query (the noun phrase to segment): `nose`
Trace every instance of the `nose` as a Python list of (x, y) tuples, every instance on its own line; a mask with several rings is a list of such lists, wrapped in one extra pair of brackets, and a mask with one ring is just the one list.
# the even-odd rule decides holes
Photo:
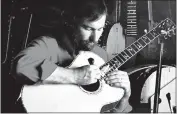
[(92, 33), (90, 37), (90, 41), (93, 42), (97, 42), (99, 36), (98, 33), (99, 35), (98, 31), (94, 30), (93, 32), (92, 30)]

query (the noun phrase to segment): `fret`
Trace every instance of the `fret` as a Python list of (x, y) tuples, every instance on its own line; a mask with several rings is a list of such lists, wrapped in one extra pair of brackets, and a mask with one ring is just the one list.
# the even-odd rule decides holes
[(127, 27), (127, 29), (137, 29), (137, 26), (133, 26), (135, 27)]
[(133, 13), (137, 11), (134, 9), (128, 9), (127, 12), (133, 12)]
[(127, 18), (136, 18), (136, 16), (132, 16), (128, 15)]
[(113, 66), (114, 64), (112, 60), (109, 61), (109, 66)]
[[(127, 24), (127, 27), (134, 28), (132, 27), (137, 27), (137, 24), (131, 23), (133, 24)], [(128, 22), (127, 21), (127, 23), (128, 23)]]
[(138, 28), (137, 27), (136, 25), (127, 25), (127, 27), (133, 28), (134, 27)]
[(118, 68), (117, 64), (115, 64), (111, 67), (114, 69), (111, 69), (112, 71)]
[(124, 58), (128, 60), (130, 57), (131, 56), (127, 56), (129, 55), (125, 53), (127, 52), (122, 51), (121, 54)]
[(127, 23), (135, 23), (136, 24), (138, 22), (134, 21), (136, 22), (131, 21), (127, 21)]
[(136, 8), (136, 5), (129, 5), (127, 8), (129, 9), (130, 8)]
[(135, 7), (133, 6), (131, 7), (127, 7), (127, 10), (136, 10), (136, 5)]
[(115, 70), (111, 67), (109, 71), (109, 73)]
[(141, 38), (136, 42), (138, 42), (144, 47), (146, 44)]
[(135, 36), (138, 34), (136, 33), (127, 33), (127, 35), (132, 36), (130, 35)]
[(116, 68), (120, 66), (121, 65), (120, 61), (118, 61), (114, 56), (114, 58), (110, 60), (114, 61), (114, 63), (116, 67)]
[(129, 9), (136, 8), (136, 4), (130, 4), (132, 5), (127, 5), (127, 9)]
[(138, 28), (137, 27), (137, 24), (127, 24), (127, 28), (128, 27), (132, 29), (134, 27)]
[(134, 52), (138, 52), (139, 51), (137, 47), (133, 44), (130, 46), (136, 51)]
[(149, 43), (150, 41), (148, 37), (144, 35), (145, 36), (141, 36), (143, 37), (141, 38), (144, 42)]
[(123, 61), (124, 63), (126, 60), (121, 54), (120, 52), (119, 56)]
[(137, 27), (137, 25), (135, 24), (127, 24), (127, 27), (134, 28), (132, 27)]
[(116, 63), (112, 60), (109, 61), (111, 66), (112, 67), (115, 69), (117, 68)]
[(134, 13), (136, 13), (136, 10), (134, 9), (128, 9), (127, 12)]
[(116, 59), (122, 64), (124, 62), (119, 56), (118, 54), (116, 57)]
[(109, 64), (109, 62), (108, 62), (104, 64), (100, 67), (100, 70), (103, 70), (101, 69)]
[(137, 41), (133, 44), (136, 45), (136, 46), (139, 50), (144, 47)]
[(116, 64), (116, 62), (120, 62), (121, 63), (116, 57), (115, 55), (115, 57), (110, 60), (113, 60)]
[(136, 10), (127, 10), (127, 14), (136, 14)]
[(132, 31), (134, 32), (128, 31), (126, 32), (129, 33), (136, 34), (137, 32)]
[(137, 32), (133, 33), (129, 32), (125, 33), (128, 35), (137, 35)]
[(130, 29), (127, 29), (127, 32), (136, 31), (138, 30), (136, 28), (132, 29), (134, 28)]
[(150, 33), (155, 37), (159, 35), (161, 33), (158, 33), (154, 28)]
[(132, 29), (128, 28), (127, 31), (137, 31), (137, 29), (135, 28), (130, 28)]
[(126, 30), (127, 32), (132, 31), (138, 31), (135, 29), (128, 29)]
[(127, 50), (133, 55), (135, 54), (135, 52), (131, 46), (130, 46), (126, 48), (128, 49)]
[(109, 65), (110, 67), (110, 63), (108, 62), (103, 66), (105, 66)]
[(122, 64), (120, 61), (121, 60), (118, 60), (117, 56), (113, 58), (114, 61), (118, 67)]
[(136, 14), (136, 9), (127, 9), (127, 15), (129, 15), (132, 16), (130, 15), (135, 16)]
[(127, 14), (129, 12), (134, 14), (135, 13), (136, 15), (136, 8), (127, 8)]
[(156, 37), (154, 36), (149, 32), (146, 36), (151, 40), (152, 40)]
[(131, 57), (133, 55), (126, 49), (124, 50), (129, 57)]
[(138, 19), (133, 19), (129, 18), (131, 19), (127, 19), (127, 21), (136, 21)]
[[(111, 72), (111, 70), (110, 72), (111, 68), (105, 73), (108, 74)], [(106, 76), (103, 76), (103, 79), (107, 77), (108, 77), (108, 75), (104, 75)]]
[(128, 5), (135, 4), (137, 3), (134, 1), (130, 1), (132, 2), (127, 2)]
[(137, 34), (127, 34), (127, 36), (137, 36)]

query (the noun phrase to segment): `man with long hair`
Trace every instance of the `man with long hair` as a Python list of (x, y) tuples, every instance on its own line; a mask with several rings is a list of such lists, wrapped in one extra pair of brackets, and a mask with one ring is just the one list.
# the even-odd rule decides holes
[[(58, 16), (61, 17), (58, 23), (54, 25), (51, 29), (51, 33), (46, 33), (42, 36), (33, 40), (33, 41), (29, 43), (27, 47), (23, 50), (15, 57), (14, 62), (15, 67), (14, 68), (15, 74), (16, 72), (15, 78), (19, 83), (26, 84), (34, 84), (40, 82), (43, 84), (51, 83), (85, 85), (95, 83), (100, 76), (103, 71), (99, 69), (99, 67), (95, 65), (88, 65), (76, 68), (67, 68), (71, 63), (77, 56), (80, 51), (90, 51), (95, 53), (106, 61), (107, 61), (107, 53), (101, 48), (97, 44), (98, 40), (101, 36), (104, 28), (107, 15), (107, 8), (104, 0), (69, 0), (70, 4), (69, 2), (61, 11), (62, 8), (58, 8), (56, 4), (48, 8), (51, 10)], [(131, 94), (129, 77), (127, 73), (123, 71), (116, 70), (113, 72), (109, 73), (105, 79), (106, 83), (113, 87), (120, 88), (124, 88), (124, 95), (120, 101), (118, 102), (116, 106), (106, 112), (126, 112), (131, 110), (126, 110), (131, 107), (128, 102), (129, 98)]]

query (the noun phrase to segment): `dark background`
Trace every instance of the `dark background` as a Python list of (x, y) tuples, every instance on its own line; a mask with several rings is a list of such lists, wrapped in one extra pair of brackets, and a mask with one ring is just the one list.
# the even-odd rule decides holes
[[(45, 10), (45, 6), (52, 4), (52, 0), (42, 0), (44, 1), (38, 0), (1, 0), (2, 4), (1, 17), (2, 15), (1, 24), (1, 36), (2, 40), (1, 45), (1, 63), (2, 67), (1, 72), (2, 70), (1, 76), (2, 75), (1, 79), (2, 89), (2, 97), (1, 95), (2, 104), (1, 106), (2, 112), (13, 112), (13, 106), (16, 99), (18, 97), (21, 85), (17, 84), (11, 73), (12, 63), (13, 58), (19, 51), (25, 47), (25, 41), (29, 42), (33, 39), (45, 32), (46, 30), (44, 26), (49, 18), (56, 18), (54, 17), (50, 17), (51, 13)], [(158, 23), (162, 20), (168, 17), (176, 23), (176, 1), (169, 0), (161, 1), (156, 0), (152, 2), (152, 8), (153, 21)], [(135, 64), (132, 65), (132, 67), (137, 66), (143, 64), (156, 64), (158, 60), (158, 52), (159, 48), (157, 44), (157, 40), (151, 44), (151, 47), (147, 47), (138, 54)], [(138, 29), (139, 29), (138, 35), (141, 36), (144, 34), (143, 31), (144, 29), (148, 29), (148, 22), (152, 20), (148, 20), (148, 12), (147, 1), (143, 1), (137, 0)], [(104, 34), (101, 39), (99, 43), (101, 47), (105, 47), (106, 43), (107, 36), (112, 25), (118, 21), (115, 18), (115, 4), (116, 0), (107, 0), (107, 3), (109, 16), (107, 20), (107, 24), (105, 28)], [(171, 65), (172, 64), (176, 64), (176, 41), (175, 36), (165, 42), (164, 53), (163, 64)], [(121, 10), (121, 17), (119, 21), (125, 29), (124, 17), (125, 18), (126, 11), (124, 10), (125, 6), (122, 1)], [(42, 10), (38, 10), (39, 7), (44, 9)], [(27, 37), (28, 28), (29, 28), (29, 33)], [(61, 0), (57, 0), (60, 1), (62, 6)]]

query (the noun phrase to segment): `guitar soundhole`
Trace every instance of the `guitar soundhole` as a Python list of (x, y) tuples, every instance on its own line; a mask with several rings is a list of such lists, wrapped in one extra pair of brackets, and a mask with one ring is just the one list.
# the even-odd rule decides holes
[(81, 87), (85, 90), (91, 92), (93, 92), (99, 89), (100, 85), (100, 83), (98, 79), (97, 82), (92, 84), (86, 85), (82, 85)]

